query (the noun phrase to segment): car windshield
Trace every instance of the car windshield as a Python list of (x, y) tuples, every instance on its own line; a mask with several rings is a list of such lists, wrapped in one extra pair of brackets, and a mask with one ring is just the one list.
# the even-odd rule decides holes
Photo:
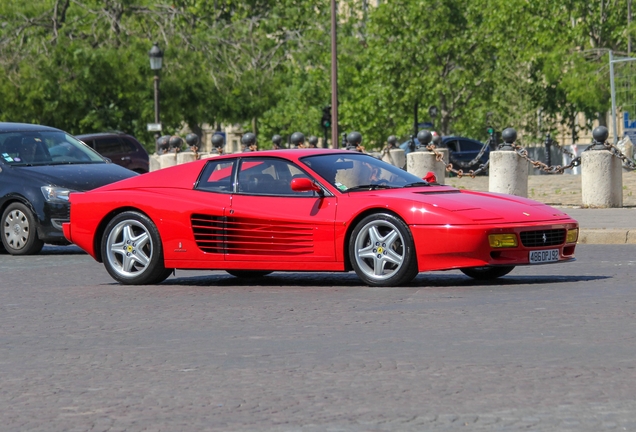
[(398, 188), (415, 185), (428, 185), (422, 179), (399, 168), (368, 155), (356, 152), (345, 154), (341, 153), (310, 156), (303, 158), (303, 162), (341, 192), (351, 192), (367, 190)]
[(60, 131), (31, 131), (27, 132), (10, 132), (0, 133), (0, 160), (14, 166), (24, 166), (70, 164), (105, 163), (104, 159), (96, 152), (72, 136)]

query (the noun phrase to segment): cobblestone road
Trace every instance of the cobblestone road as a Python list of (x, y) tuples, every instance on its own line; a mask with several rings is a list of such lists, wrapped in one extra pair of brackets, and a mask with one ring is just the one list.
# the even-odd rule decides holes
[(273, 274), (250, 286), (220, 272), (179, 272), (159, 286), (126, 287), (114, 284), (101, 266), (72, 248), (47, 250), (37, 257), (0, 257), (0, 430), (89, 431), (360, 431), (495, 430), (592, 431), (636, 429), (636, 292), (633, 286), (636, 246), (582, 246), (574, 263), (518, 269), (497, 283), (479, 284), (456, 272), (421, 274), (409, 288), (365, 288), (353, 274)]

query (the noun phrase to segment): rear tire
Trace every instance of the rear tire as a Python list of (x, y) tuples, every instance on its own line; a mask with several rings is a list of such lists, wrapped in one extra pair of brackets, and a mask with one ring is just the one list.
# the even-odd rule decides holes
[(2, 225), (1, 229), (2, 239), (2, 245), (5, 251), (13, 255), (32, 255), (40, 252), (45, 243), (37, 237), (37, 224), (34, 216), (30, 209), (24, 204), (19, 202), (10, 203), (2, 214)]
[(146, 285), (160, 283), (169, 276), (173, 269), (165, 269), (161, 239), (155, 224), (146, 216), (140, 213), (129, 211), (115, 216), (108, 224), (103, 235), (101, 245), (104, 265), (109, 274), (116, 280), (122, 284), (129, 285)]
[(470, 277), (477, 280), (493, 280), (508, 274), (516, 267), (514, 266), (498, 266), (496, 267), (480, 267), (466, 268), (460, 269), (461, 272)]

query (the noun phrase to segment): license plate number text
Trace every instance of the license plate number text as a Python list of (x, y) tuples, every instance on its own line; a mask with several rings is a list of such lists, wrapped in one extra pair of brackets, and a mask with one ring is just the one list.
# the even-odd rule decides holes
[(555, 262), (559, 260), (559, 249), (550, 249), (548, 250), (541, 250), (531, 251), (529, 254), (529, 262), (532, 264), (544, 263), (551, 262)]

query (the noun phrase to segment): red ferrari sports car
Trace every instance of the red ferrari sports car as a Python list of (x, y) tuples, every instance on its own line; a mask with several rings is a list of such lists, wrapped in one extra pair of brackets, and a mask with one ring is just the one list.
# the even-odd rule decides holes
[(367, 284), (373, 286), (396, 286), (410, 283), (419, 272), (456, 269), (475, 279), (492, 279), (505, 275), (518, 265), (535, 265), (573, 260), (579, 224), (562, 211), (528, 199), (507, 195), (461, 190), (427, 181), (366, 154), (343, 150), (306, 149), (251, 152), (225, 155), (184, 164), (124, 180), (87, 192), (75, 192), (70, 195), (70, 221), (63, 226), (66, 238), (103, 263), (111, 276), (122, 284), (153, 284), (165, 280), (174, 269), (199, 269), (224, 270), (237, 277), (260, 277), (275, 271), (354, 271)]

